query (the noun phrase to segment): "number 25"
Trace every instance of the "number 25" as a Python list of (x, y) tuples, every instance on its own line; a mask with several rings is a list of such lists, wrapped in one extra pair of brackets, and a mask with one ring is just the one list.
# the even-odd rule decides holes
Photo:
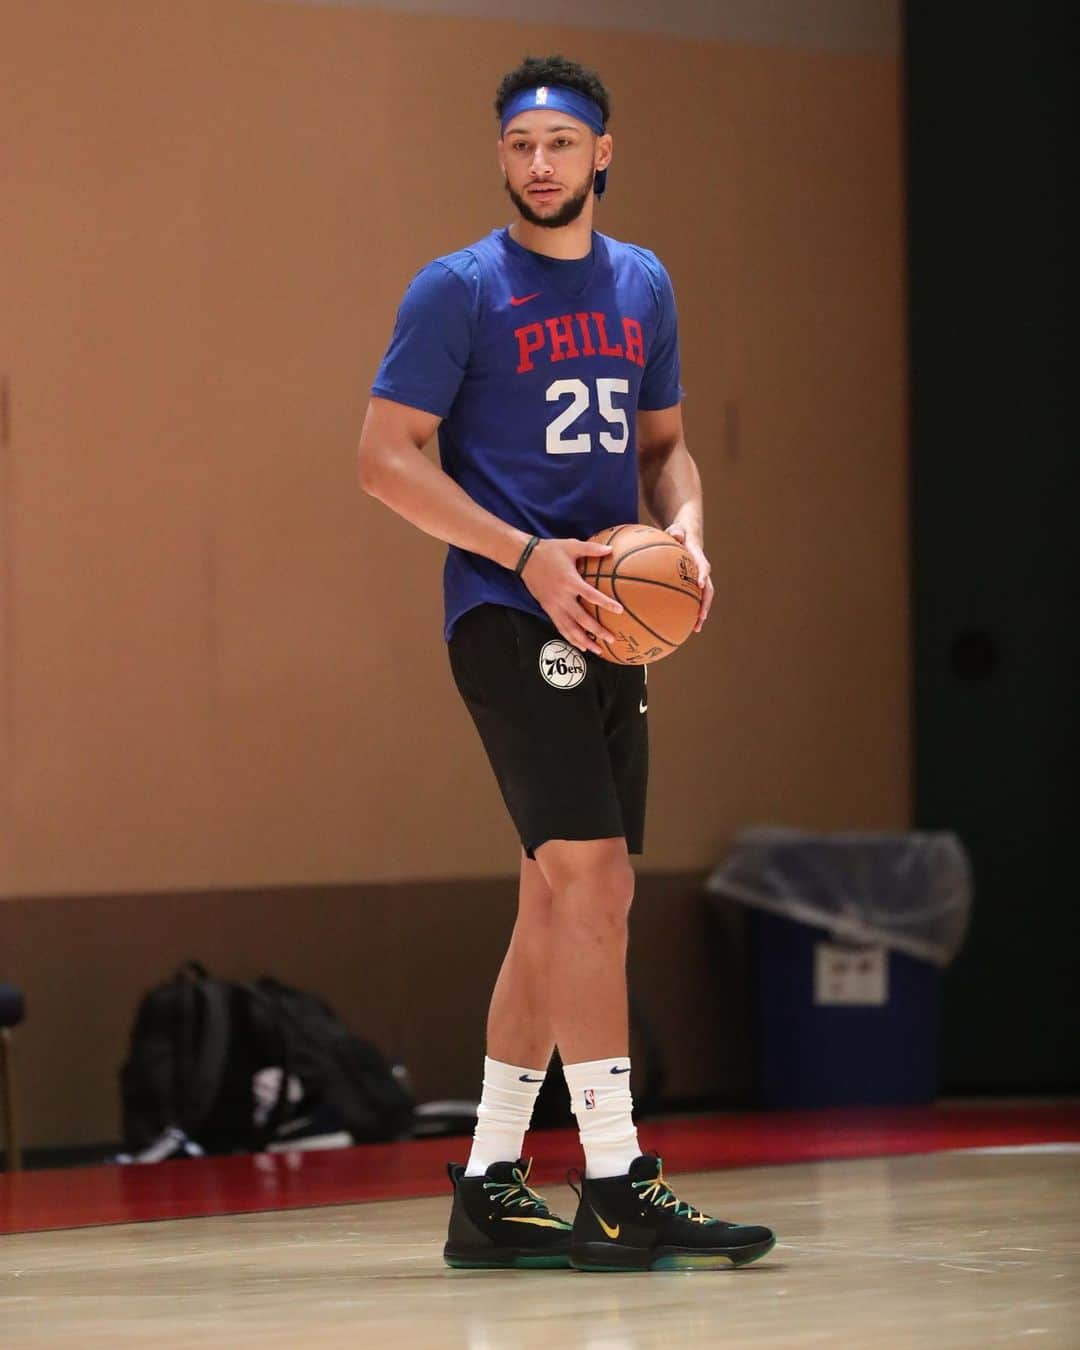
[[(545, 397), (548, 402), (557, 402), (566, 397), (571, 401), (546, 427), (546, 451), (550, 454), (588, 454), (592, 448), (592, 437), (585, 431), (572, 436), (563, 434), (590, 406), (590, 389), (587, 383), (579, 378), (558, 379), (548, 386)], [(612, 453), (624, 453), (629, 441), (629, 428), (625, 409), (614, 404), (613, 395), (629, 393), (629, 380), (613, 378), (597, 378), (596, 383), (597, 406), (602, 417), (617, 431), (599, 431), (598, 436), (601, 447)]]

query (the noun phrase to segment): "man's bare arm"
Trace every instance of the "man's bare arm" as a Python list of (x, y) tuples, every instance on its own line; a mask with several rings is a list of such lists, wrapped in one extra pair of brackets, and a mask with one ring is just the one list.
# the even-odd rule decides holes
[(686, 445), (680, 405), (661, 410), (637, 412), (637, 433), (640, 482), (644, 503), (656, 522), (687, 546), (697, 565), (703, 594), (695, 631), (700, 631), (707, 617), (713, 598), (711, 568), (703, 548), (703, 513), (701, 480), (697, 467)]
[[(422, 451), (439, 426), (439, 417), (387, 399), (373, 398), (369, 404), (359, 444), (359, 476), (362, 489), (434, 538), (483, 556), (513, 571), (530, 536), (483, 508)], [(622, 607), (585, 582), (575, 566), (581, 556), (606, 556), (611, 548), (575, 540), (545, 540), (535, 547), (522, 574), (523, 582), (567, 640), (581, 649), (601, 653), (590, 617), (579, 601), (583, 598), (613, 612), (622, 613)]]
[(369, 404), (359, 443), (359, 476), (361, 488), (429, 535), (513, 569), (530, 536), (480, 507), (455, 481), (425, 455), (422, 448), (435, 433), (442, 418), (383, 398), (373, 398)]

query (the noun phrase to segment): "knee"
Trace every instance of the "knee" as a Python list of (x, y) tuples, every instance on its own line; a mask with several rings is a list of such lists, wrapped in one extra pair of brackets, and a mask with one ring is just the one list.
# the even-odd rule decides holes
[(587, 928), (624, 929), (633, 898), (635, 880), (633, 870), (626, 861), (607, 862), (603, 867), (586, 870), (567, 878), (561, 885), (553, 888), (553, 910), (559, 920)]

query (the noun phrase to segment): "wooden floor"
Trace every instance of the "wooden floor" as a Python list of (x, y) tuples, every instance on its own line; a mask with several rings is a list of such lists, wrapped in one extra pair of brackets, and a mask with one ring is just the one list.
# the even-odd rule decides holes
[[(35, 1347), (336, 1347), (445, 1347), (456, 1350), (559, 1346), (595, 1350), (635, 1350), (639, 1347), (825, 1347), (829, 1350), (1026, 1345), (1080, 1348), (1080, 1153), (1073, 1144), (755, 1168), (672, 1177), (680, 1194), (721, 1217), (773, 1224), (780, 1238), (772, 1255), (742, 1271), (587, 1276), (573, 1272), (454, 1272), (440, 1262), (448, 1199), (407, 1200), (15, 1235), (0, 1239), (0, 1344), (7, 1350)], [(556, 1209), (572, 1214), (573, 1197), (565, 1187), (547, 1187)]]

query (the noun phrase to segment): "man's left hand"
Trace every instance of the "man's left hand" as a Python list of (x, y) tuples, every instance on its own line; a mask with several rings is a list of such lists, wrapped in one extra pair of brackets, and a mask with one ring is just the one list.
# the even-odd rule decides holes
[(702, 597), (696, 623), (693, 631), (697, 633), (701, 631), (710, 610), (714, 594), (714, 589), (711, 577), (711, 566), (698, 540), (688, 537), (685, 526), (675, 523), (667, 527), (666, 531), (687, 549), (697, 566), (699, 583), (702, 589)]

